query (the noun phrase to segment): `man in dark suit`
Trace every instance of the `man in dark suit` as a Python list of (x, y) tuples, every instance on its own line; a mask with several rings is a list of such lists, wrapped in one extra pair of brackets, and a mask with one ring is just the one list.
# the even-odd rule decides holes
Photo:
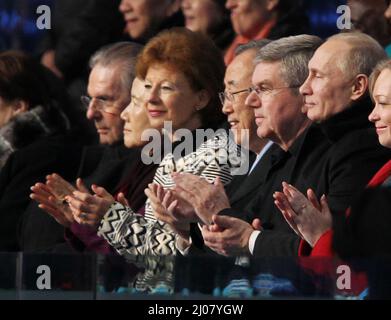
[[(88, 86), (88, 96), (81, 97), (87, 108), (86, 113), (88, 119), (94, 123), (99, 139), (99, 145), (88, 146), (84, 148), (78, 172), (72, 177), (64, 177), (70, 181), (78, 177), (82, 177), (86, 186), (89, 187), (93, 183), (99, 184), (113, 192), (124, 177), (136, 156), (136, 151), (127, 149), (123, 142), (123, 128), (124, 122), (120, 117), (121, 113), (130, 102), (130, 88), (135, 76), (135, 67), (136, 57), (143, 46), (132, 43), (120, 42), (101, 49), (90, 60), (91, 69)], [(37, 207), (36, 202), (32, 201), (24, 214), (19, 230), (19, 241), (20, 249), (24, 251), (33, 251), (47, 249), (64, 242), (64, 228), (45, 212)], [(31, 185), (45, 177), (29, 182)], [(45, 173), (45, 175), (56, 171), (54, 167), (51, 171)]]
[[(252, 107), (245, 104), (246, 99), (250, 93), (248, 88), (251, 86), (251, 78), (254, 68), (253, 61), (256, 55), (257, 51), (270, 42), (270, 40), (262, 39), (264, 40), (253, 41), (247, 44), (239, 46), (234, 59), (227, 68), (225, 75), (225, 93), (219, 93), (223, 107), (222, 111), (226, 116), (236, 143), (243, 148), (248, 148), (253, 153), (252, 158), (251, 165), (247, 174), (234, 176), (232, 181), (226, 187), (227, 194), (229, 195), (231, 205), (240, 207), (250, 199), (253, 190), (257, 188), (259, 167), (257, 164), (271, 146), (272, 142), (257, 136), (257, 127), (255, 123), (255, 117)], [(248, 146), (245, 146), (243, 141), (246, 134), (248, 135)]]
[[(318, 85), (324, 81), (324, 74), (311, 71), (309, 79), (314, 79), (313, 91), (319, 89), (317, 97), (312, 100), (306, 97), (305, 109), (311, 119), (317, 120), (309, 115), (311, 106), (315, 115), (328, 111), (339, 119), (333, 123), (325, 122), (323, 126), (304, 124), (300, 127), (295, 125), (300, 117), (294, 113), (295, 104), (289, 75), (293, 67), (283, 69), (282, 58), (288, 59), (287, 50), (287, 42), (293, 48), (298, 46), (294, 39), (285, 38), (273, 42), (260, 51), (257, 57), (258, 63), (253, 75), (254, 92), (247, 98), (247, 103), (256, 106), (255, 113), (259, 136), (270, 138), (282, 148), (271, 153), (269, 161), (264, 164), (264, 183), (251, 203), (240, 211), (231, 209), (228, 201), (221, 196), (217, 197), (221, 192), (215, 188), (208, 194), (219, 201), (214, 204), (213, 210), (204, 206), (208, 199), (195, 199), (197, 214), (212, 216), (213, 227), (203, 229), (205, 244), (218, 253), (225, 255), (251, 254), (255, 256), (268, 256), (297, 255), (299, 239), (289, 228), (274, 205), (273, 192), (279, 190), (283, 180), (296, 185), (299, 190), (304, 191), (311, 186), (318, 196), (327, 194), (332, 213), (344, 211), (349, 205), (352, 198), (359, 190), (363, 189), (370, 178), (390, 156), (388, 151), (377, 144), (376, 137), (368, 132), (369, 123), (362, 123), (362, 108), (356, 106), (363, 103), (367, 90), (368, 75), (374, 66), (383, 56), (381, 48), (371, 39), (367, 41), (362, 56), (368, 63), (364, 69), (356, 60), (355, 65), (361, 66), (349, 81), (341, 74), (331, 73), (330, 86), (345, 79), (346, 83), (342, 83), (328, 91)], [(349, 45), (343, 55), (338, 57), (350, 61), (357, 55), (353, 48), (359, 50), (364, 39), (347, 41)], [(324, 59), (328, 58), (328, 66), (339, 68), (339, 64), (331, 63), (340, 53), (341, 43), (335, 44), (335, 56), (328, 55), (328, 46), (323, 54)], [(204, 191), (199, 194), (195, 182), (185, 177), (193, 186), (191, 190), (193, 195), (198, 193), (198, 198), (205, 196), (206, 192), (212, 188), (202, 185)], [(260, 218), (262, 225), (257, 231), (250, 224), (254, 218)], [(355, 120), (347, 118), (343, 115), (343, 110), (354, 116)], [(302, 79), (298, 79), (297, 88), (304, 82), (306, 74)], [(303, 102), (296, 101), (296, 109), (303, 107)], [(318, 60), (313, 68), (323, 65)], [(324, 51), (324, 46), (317, 50)], [(185, 186), (179, 181), (180, 187)], [(311, 56), (307, 56), (308, 63)], [(279, 95), (274, 94), (277, 89)], [(322, 93), (330, 96), (321, 96)]]
[[(206, 185), (195, 177), (186, 176), (186, 179), (177, 178), (176, 184), (180, 187), (179, 192), (185, 192), (184, 196), (191, 199), (197, 214), (207, 216), (204, 220), (212, 222), (212, 215), (228, 207), (239, 210), (238, 216), (245, 218), (244, 209), (254, 203), (260, 198), (264, 198), (272, 183), (278, 174), (288, 178), (288, 174), (296, 167), (296, 160), (300, 156), (302, 141), (297, 142), (294, 150), (289, 150), (298, 137), (305, 136), (310, 123), (309, 119), (301, 113), (302, 99), (297, 89), (307, 76), (306, 66), (314, 51), (321, 42), (320, 38), (308, 36), (300, 36), (286, 41), (281, 46), (284, 54), (281, 58), (263, 63), (258, 63), (252, 77), (252, 83), (256, 86), (250, 88), (251, 94), (247, 97), (246, 104), (250, 107), (263, 110), (262, 118), (255, 119), (257, 126), (257, 136), (266, 139), (270, 139), (277, 144), (270, 149), (255, 166), (254, 172), (244, 178), (242, 184), (238, 183), (230, 187), (228, 196), (217, 196), (217, 193), (222, 194), (222, 190)], [(285, 55), (296, 60), (300, 59), (302, 70), (297, 67), (291, 67), (289, 74), (296, 75), (287, 79), (280, 61)], [(279, 51), (273, 47), (278, 47), (272, 42), (257, 52), (257, 57), (271, 46), (274, 53)], [(213, 210), (204, 207), (205, 202), (214, 202)], [(266, 99), (261, 104), (258, 94)], [(215, 195), (214, 200), (203, 190)], [(282, 227), (285, 222), (281, 220), (277, 225)], [(255, 77), (258, 75), (264, 76), (259, 80)], [(260, 201), (262, 206), (268, 201)], [(261, 219), (263, 223), (267, 223), (266, 219)], [(253, 209), (258, 212), (259, 206)], [(317, 142), (320, 138), (313, 137)], [(234, 201), (231, 204), (231, 194)], [(247, 196), (246, 189), (251, 196)], [(313, 145), (312, 141), (307, 143)]]

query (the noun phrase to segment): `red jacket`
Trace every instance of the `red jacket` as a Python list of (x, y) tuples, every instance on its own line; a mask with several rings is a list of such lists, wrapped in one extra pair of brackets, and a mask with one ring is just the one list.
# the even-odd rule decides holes
[[(317, 241), (312, 249), (306, 241), (301, 240), (298, 253), (300, 257), (305, 257), (316, 258), (314, 259), (301, 259), (301, 266), (304, 268), (317, 274), (327, 275), (331, 277), (335, 277), (336, 266), (344, 263), (339, 260), (335, 261), (332, 257), (335, 257), (332, 247), (332, 243), (333, 233), (332, 229), (328, 229)], [(383, 184), (391, 175), (391, 159), (376, 173), (367, 185), (368, 188), (379, 186)], [(351, 283), (352, 287), (350, 292), (357, 295), (358, 294), (367, 287), (367, 281), (365, 273), (352, 273)], [(346, 213), (348, 216), (350, 213), (349, 208)]]
[[(318, 257), (330, 257), (334, 256), (332, 249), (332, 241), (333, 233), (331, 229), (330, 229), (321, 236), (316, 243), (312, 249), (308, 243), (303, 240), (301, 240), (298, 253), (301, 257), (305, 256)], [(366, 187), (375, 187), (379, 186), (384, 183), (387, 178), (391, 176), (391, 159), (375, 174)], [(346, 214), (349, 215), (349, 210)]]

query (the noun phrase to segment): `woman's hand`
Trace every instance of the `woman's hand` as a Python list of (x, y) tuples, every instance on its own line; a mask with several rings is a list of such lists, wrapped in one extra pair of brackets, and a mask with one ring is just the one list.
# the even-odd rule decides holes
[(275, 192), (273, 196), (275, 200), (275, 203), (292, 229), (303, 239), (309, 243), (313, 247), (321, 236), (332, 226), (332, 216), (324, 194), (321, 198), (319, 203), (314, 192), (311, 188), (307, 190), (307, 198), (293, 186), (283, 182), (283, 192)]
[(164, 188), (157, 184), (153, 183), (149, 184), (147, 189), (145, 189), (145, 193), (149, 199), (151, 204), (152, 209), (154, 214), (157, 219), (168, 224), (181, 238), (188, 240), (190, 231), (190, 223), (194, 219), (195, 215), (187, 215), (181, 212), (178, 206), (179, 201), (175, 197), (172, 191), (168, 190), (164, 190)]
[(91, 194), (86, 187), (82, 183), (81, 179), (77, 179), (77, 184), (78, 190), (74, 191), (72, 195), (66, 197), (72, 211), (75, 221), (83, 225), (87, 225), (95, 229), (97, 229), (101, 220), (106, 213), (110, 207), (115, 201), (114, 197), (103, 188), (96, 185), (92, 185), (91, 188), (94, 193), (95, 194)]

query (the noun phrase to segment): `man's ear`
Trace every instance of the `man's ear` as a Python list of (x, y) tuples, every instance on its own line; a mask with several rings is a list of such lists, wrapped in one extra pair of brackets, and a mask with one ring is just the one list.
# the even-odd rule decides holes
[(279, 4), (279, 0), (267, 0), (266, 5), (267, 10), (269, 11), (273, 11), (278, 5)]
[(173, 15), (180, 10), (181, 6), (181, 0), (167, 0), (171, 3), (169, 4), (168, 5), (166, 11), (166, 17), (169, 17)]
[(210, 100), (210, 94), (206, 91), (208, 90), (200, 90), (197, 94), (198, 98), (198, 102), (196, 108), (198, 110), (200, 110), (206, 107), (208, 104)]
[(17, 115), (25, 112), (28, 111), (29, 107), (29, 105), (26, 101), (22, 100), (17, 100), (12, 106), (13, 110), (12, 113), (12, 117), (16, 116)]
[(356, 101), (363, 96), (366, 92), (368, 88), (368, 82), (369, 84), (368, 78), (367, 76), (363, 74), (360, 74), (355, 77), (351, 90), (352, 90), (351, 99), (352, 101)]

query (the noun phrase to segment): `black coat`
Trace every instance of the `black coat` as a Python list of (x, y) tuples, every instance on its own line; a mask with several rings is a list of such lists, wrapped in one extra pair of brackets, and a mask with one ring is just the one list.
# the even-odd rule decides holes
[(74, 136), (70, 134), (63, 134), (43, 138), (11, 154), (1, 171), (0, 178), (0, 251), (17, 251), (20, 249), (17, 241), (17, 229), (23, 214), (30, 202), (29, 194), (31, 186), (40, 181), (44, 181), (47, 174), (51, 172), (58, 172), (68, 180), (76, 174), (80, 159), (82, 146)]
[[(355, 195), (363, 190), (371, 178), (391, 156), (391, 150), (383, 147), (378, 143), (378, 139), (372, 124), (367, 120), (371, 105), (370, 99), (363, 99), (344, 111), (332, 117), (320, 125), (315, 125), (308, 131), (300, 151), (301, 160), (295, 163), (292, 171), (288, 174), (286, 167), (281, 171), (285, 174), (279, 175), (269, 184), (262, 188), (264, 195), (260, 197), (258, 202), (249, 209), (254, 214), (249, 217), (248, 221), (256, 217), (260, 218), (264, 225), (265, 229), (257, 240), (254, 251), (254, 256), (297, 255), (298, 243), (298, 238), (287, 224), (273, 202), (272, 193), (277, 190), (281, 190), (280, 183), (284, 180), (296, 186), (301, 192), (305, 193), (307, 188), (312, 187), (319, 198), (323, 193), (327, 196), (329, 205), (333, 214), (343, 214), (352, 202)], [(314, 143), (314, 136), (311, 132), (320, 130), (324, 134), (327, 142)]]
[[(231, 182), (227, 185), (225, 189), (228, 197), (229, 197), (231, 207), (239, 210), (247, 206), (253, 200), (256, 195), (258, 190), (265, 182), (266, 174), (265, 170), (265, 166), (257, 164), (251, 173), (247, 175), (234, 176)], [(274, 144), (263, 156), (263, 160), (259, 161), (266, 162), (270, 160), (264, 160), (270, 158), (276, 148), (279, 149), (279, 147)]]
[[(256, 167), (249, 177), (234, 179), (229, 188), (229, 192), (232, 209), (223, 210), (220, 214), (225, 214), (244, 219), (250, 223), (256, 218), (260, 218), (264, 229), (258, 238), (254, 250), (254, 257), (297, 255), (299, 239), (286, 222), (281, 214), (274, 204), (273, 192), (282, 190), (281, 183), (285, 181), (294, 185), (304, 194), (308, 188), (313, 188), (319, 198), (324, 193), (328, 198), (329, 206), (334, 214), (343, 213), (352, 202), (353, 197), (359, 192), (363, 190), (373, 175), (391, 157), (391, 151), (379, 145), (375, 131), (367, 118), (371, 107), (370, 99), (364, 99), (343, 112), (331, 118), (320, 125), (313, 125), (302, 134), (286, 153), (275, 144), (258, 163)], [(195, 246), (201, 246), (199, 239), (195, 238)], [(194, 247), (192, 253), (200, 253)], [(234, 192), (236, 182), (238, 191)], [(193, 233), (199, 233), (196, 227)]]

